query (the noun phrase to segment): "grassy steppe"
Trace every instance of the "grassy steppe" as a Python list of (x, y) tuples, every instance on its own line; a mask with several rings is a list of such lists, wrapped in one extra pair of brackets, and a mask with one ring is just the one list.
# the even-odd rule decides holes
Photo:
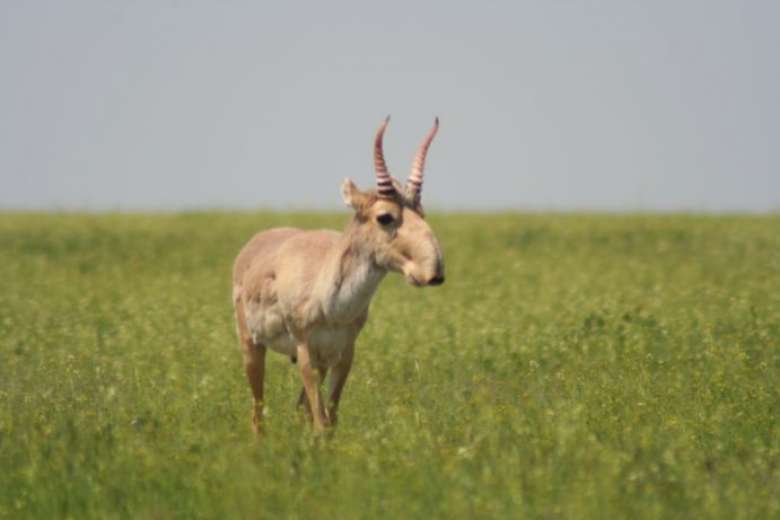
[(537, 215), (435, 215), (430, 219), (446, 251), (447, 284), (425, 291), (407, 286), (397, 275), (388, 277), (375, 297), (369, 322), (358, 342), (356, 362), (345, 392), (338, 431), (330, 441), (314, 438), (293, 406), (300, 385), (297, 370), (282, 356), (269, 355), (267, 435), (259, 441), (250, 433), (250, 394), (243, 376), (230, 303), (230, 269), (235, 253), (256, 230), (276, 225), (342, 228), (346, 215), (212, 213), (176, 215), (0, 215), (0, 518), (428, 518), (780, 518), (780, 217)]

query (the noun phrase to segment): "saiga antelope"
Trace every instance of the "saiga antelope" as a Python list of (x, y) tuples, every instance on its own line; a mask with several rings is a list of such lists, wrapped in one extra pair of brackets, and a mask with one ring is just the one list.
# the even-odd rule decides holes
[[(265, 357), (267, 348), (286, 355), (298, 364), (304, 385), (298, 403), (305, 407), (316, 431), (323, 431), (336, 423), (339, 400), (352, 364), (355, 340), (366, 321), (370, 302), (380, 282), (388, 271), (402, 273), (410, 284), (417, 286), (439, 285), (444, 282), (443, 258), (439, 243), (425, 219), (420, 200), (427, 151), (438, 129), (438, 118), (417, 151), (407, 183), (404, 187), (388, 173), (383, 154), (383, 136), (390, 117), (377, 130), (374, 145), (376, 190), (362, 191), (348, 178), (340, 186), (344, 202), (355, 212), (343, 233), (328, 230), (308, 231), (291, 228), (277, 228), (258, 233), (241, 250), (235, 261), (233, 275), (233, 300), (246, 375), (253, 395), (253, 429), (260, 432), (263, 412)], [(318, 388), (329, 369), (331, 373), (327, 409)]]

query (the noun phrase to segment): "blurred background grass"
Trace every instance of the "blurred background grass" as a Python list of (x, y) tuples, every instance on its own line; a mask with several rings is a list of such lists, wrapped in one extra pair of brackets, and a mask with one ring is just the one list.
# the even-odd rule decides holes
[(10, 518), (357, 517), (780, 518), (780, 216), (438, 214), (429, 218), (446, 251), (447, 283), (440, 288), (419, 290), (390, 275), (377, 293), (345, 393), (338, 431), (331, 441), (315, 440), (294, 408), (300, 379), (287, 358), (270, 354), (267, 373), (268, 433), (259, 441), (250, 432), (250, 394), (243, 376), (230, 303), (232, 258), (255, 231), (275, 225), (343, 228), (345, 214), (240, 213), (196, 213), (175, 215), (1, 214), (0, 228), (0, 516)]

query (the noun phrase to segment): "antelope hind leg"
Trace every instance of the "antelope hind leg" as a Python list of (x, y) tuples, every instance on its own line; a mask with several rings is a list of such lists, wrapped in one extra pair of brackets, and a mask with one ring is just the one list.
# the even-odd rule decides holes
[(264, 379), (266, 347), (253, 342), (245, 322), (243, 302), (240, 298), (236, 300), (236, 317), (238, 333), (242, 349), (244, 369), (251, 389), (253, 398), (252, 417), (252, 426), (255, 433), (260, 433), (262, 429), (264, 398)]
[(262, 430), (264, 399), (264, 379), (266, 347), (262, 345), (256, 345), (252, 344), (245, 347), (244, 352), (244, 366), (247, 378), (252, 391), (253, 399), (252, 425), (255, 432), (259, 434)]

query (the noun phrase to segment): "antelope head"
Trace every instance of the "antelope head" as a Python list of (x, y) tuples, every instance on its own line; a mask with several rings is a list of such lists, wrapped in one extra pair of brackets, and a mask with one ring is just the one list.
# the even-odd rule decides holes
[(408, 180), (404, 186), (389, 174), (383, 155), (383, 136), (389, 121), (389, 115), (376, 132), (374, 147), (374, 160), (376, 175), (376, 190), (362, 191), (348, 178), (342, 183), (342, 193), (345, 203), (354, 210), (353, 229), (360, 237), (359, 243), (365, 248), (379, 268), (402, 273), (410, 284), (417, 286), (438, 285), (444, 283), (444, 268), (441, 248), (432, 230), (426, 221), (421, 202), (421, 194), (425, 161), (428, 149), (438, 129), (438, 117), (417, 151)]

